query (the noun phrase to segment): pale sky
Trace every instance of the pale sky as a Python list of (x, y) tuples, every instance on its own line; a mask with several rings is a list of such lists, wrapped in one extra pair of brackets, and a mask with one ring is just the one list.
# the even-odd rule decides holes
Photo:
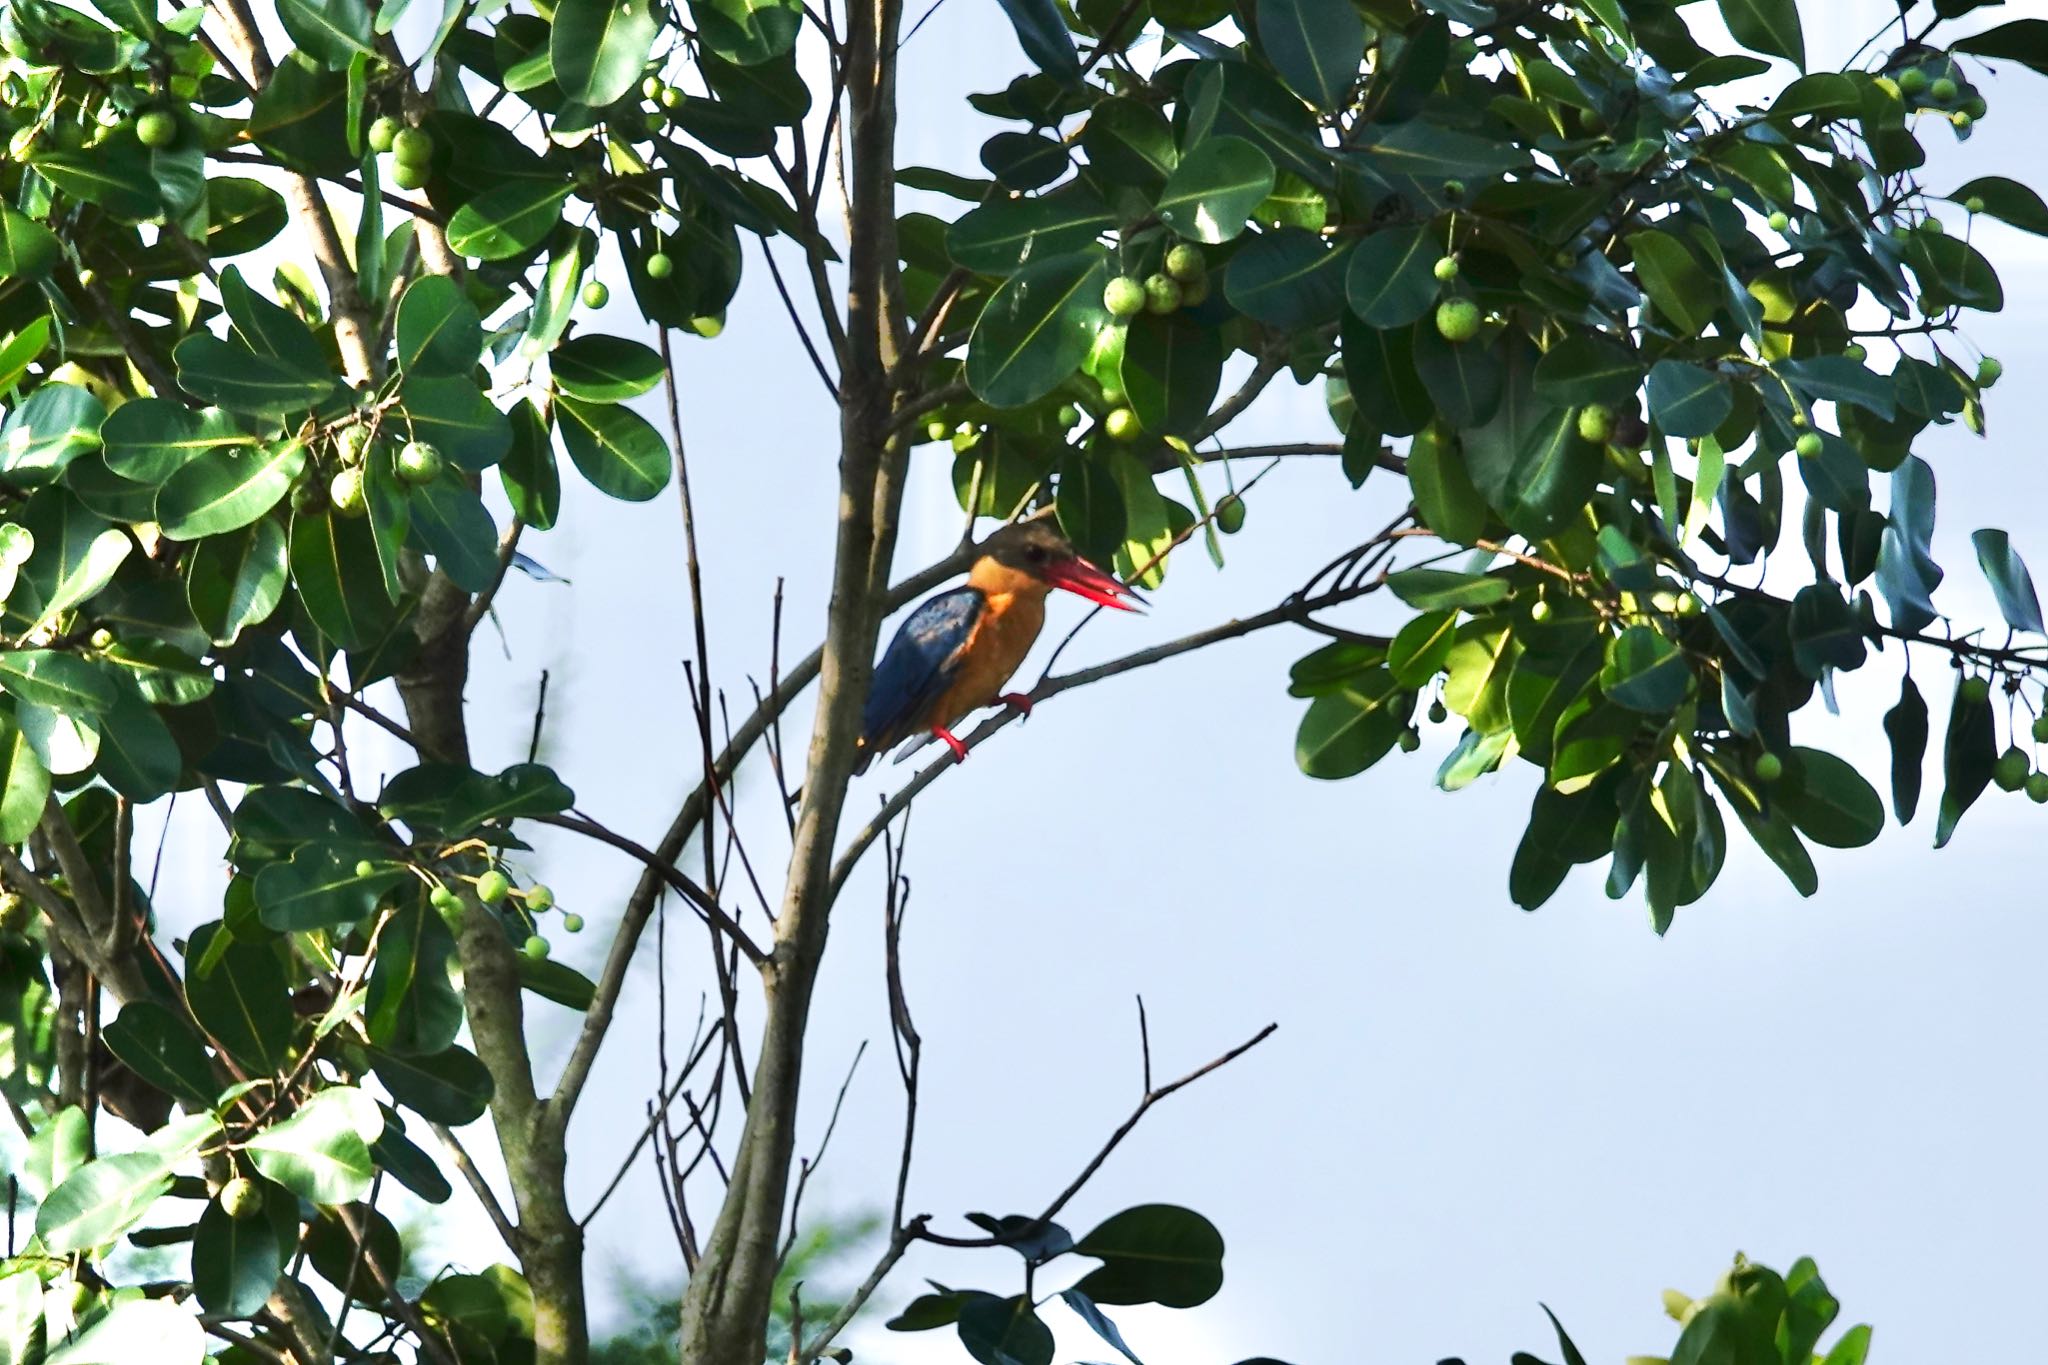
[[(1815, 849), (1822, 891), (1803, 902), (1738, 832), (1722, 879), (1659, 940), (1637, 898), (1608, 902), (1601, 869), (1580, 871), (1535, 915), (1510, 904), (1505, 879), (1537, 773), (1525, 763), (1452, 796), (1430, 782), (1456, 726), (1348, 783), (1317, 784), (1295, 771), (1287, 667), (1315, 638), (1278, 630), (1056, 699), (936, 785), (916, 808), (905, 972), (926, 1053), (921, 1145), (910, 1204), (957, 1233), (965, 1211), (1034, 1212), (1078, 1170), (1138, 1097), (1133, 995), (1146, 998), (1158, 1074), (1178, 1074), (1277, 1020), (1272, 1040), (1152, 1113), (1063, 1218), (1075, 1233), (1136, 1202), (1182, 1202), (1214, 1219), (1228, 1243), (1225, 1289), (1199, 1310), (1115, 1312), (1140, 1357), (1196, 1365), (1244, 1359), (1495, 1362), (1516, 1348), (1555, 1358), (1539, 1301), (1550, 1303), (1593, 1360), (1667, 1352), (1676, 1335), (1657, 1298), (1667, 1284), (1703, 1293), (1738, 1248), (1779, 1269), (1810, 1253), (1885, 1361), (1992, 1359), (2010, 1353), (2014, 1318), (1983, 1308), (2034, 1301), (2043, 1275), (2043, 1001), (2035, 979), (2048, 947), (2037, 887), (2047, 811), (1991, 791), (1943, 854), (1931, 852), (1933, 794), (1915, 825), (1854, 854)], [(573, 587), (513, 580), (500, 603), (505, 639), (480, 631), (470, 698), (478, 766), (523, 759), (538, 673), (550, 668), (548, 755), (592, 815), (652, 844), (698, 771), (683, 677), (689, 618), (674, 497), (632, 507), (596, 495), (565, 469), (564, 527), (524, 545)], [(718, 342), (678, 341), (686, 432), (701, 517), (715, 675), (738, 710), (766, 672), (769, 605), (777, 577), (787, 581), (785, 656), (801, 655), (820, 632), (834, 493), (835, 421), (749, 244), (746, 285)], [(1978, 233), (2005, 280), (2007, 312), (1970, 319), (1968, 336), (2007, 364), (1985, 442), (1950, 428), (1922, 438), (1941, 487), (1939, 606), (1971, 623), (1995, 619), (1966, 538), (1977, 525), (2003, 525), (2037, 566), (2048, 566), (2048, 470), (2040, 460), (2048, 258), (2038, 240), (1989, 225)], [(1392, 514), (1401, 489), (1385, 475), (1351, 495), (1334, 468), (1304, 461), (1261, 484), (1223, 574), (1195, 550), (1179, 559), (1150, 617), (1097, 620), (1061, 662), (1083, 664), (1269, 606)], [(879, 883), (872, 866), (840, 902), (808, 1051), (808, 1152), (857, 1046), (871, 1044), (810, 1201), (818, 1210), (886, 1209), (901, 1123), (881, 985)], [(989, 0), (950, 0), (907, 48), (902, 161), (972, 172), (989, 125), (960, 101), (1022, 69), (1008, 26)], [(640, 972), (572, 1130), (572, 1204), (584, 1207), (609, 1178), (654, 1087), (654, 974)], [(898, 1337), (879, 1326), (928, 1276), (1010, 1294), (1022, 1285), (1013, 1255), (925, 1250), (907, 1259), (849, 1343), (864, 1362), (965, 1360), (951, 1332)], [(2038, 161), (2048, 85), (2018, 70), (1989, 90), (1993, 113), (1965, 150), (1934, 131), (1933, 189)], [(556, 953), (594, 975), (634, 867), (590, 843), (543, 835), (534, 868), (591, 927)], [(590, 1268), (679, 1280), (682, 1267), (645, 1165), (595, 1224)], [(1842, 686), (1846, 722), (1810, 708), (1796, 738), (1837, 748), (1884, 786), (1879, 715), (1897, 693), (1897, 649)], [(162, 897), (171, 924), (214, 915), (220, 833), (189, 801)], [(920, 447), (899, 571), (942, 554), (961, 530), (941, 447)], [(1230, 432), (1234, 440), (1329, 438), (1321, 392), (1284, 385)], [(707, 978), (701, 944), (678, 913), (669, 939), (671, 1028), (686, 1037)], [(1804, 6), (1815, 58), (1852, 49), (1892, 6), (1831, 2)], [(506, 1257), (462, 1195), (438, 1217), (441, 1247), (474, 1265)], [(762, 771), (744, 787), (755, 865), (778, 875), (787, 847)], [(914, 770), (882, 764), (855, 787), (850, 820)], [(1056, 1305), (1063, 1362), (1110, 1354)], [(1025, 683), (1083, 607), (1059, 604)], [(536, 1000), (529, 1012), (559, 1042), (568, 1014)], [(1932, 698), (1947, 670), (1925, 655), (1915, 665)], [(634, 327), (621, 283), (606, 328)], [(1398, 622), (1392, 601), (1358, 619)], [(1988, 14), (2048, 13), (2037, 1)]]

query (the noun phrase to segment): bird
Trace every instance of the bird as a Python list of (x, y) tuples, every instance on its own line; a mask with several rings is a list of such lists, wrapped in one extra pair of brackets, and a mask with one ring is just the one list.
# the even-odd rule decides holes
[(856, 772), (864, 772), (876, 755), (925, 731), (947, 745), (960, 762), (969, 751), (951, 729), (971, 712), (1001, 701), (1029, 714), (1029, 698), (1001, 690), (1042, 631), (1047, 596), (1056, 587), (1115, 610), (1136, 611), (1145, 599), (1084, 557), (1048, 520), (1008, 524), (984, 541), (965, 585), (933, 596), (906, 617), (875, 669), (864, 711)]

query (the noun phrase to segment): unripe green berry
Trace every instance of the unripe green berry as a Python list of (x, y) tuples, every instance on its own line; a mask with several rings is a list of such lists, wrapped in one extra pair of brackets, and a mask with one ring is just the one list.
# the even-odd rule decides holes
[(538, 961), (544, 959), (549, 955), (550, 945), (544, 937), (534, 933), (526, 939), (520, 950), (522, 954), (530, 960)]
[(104, 627), (94, 629), (89, 638), (89, 642), (92, 648), (103, 651), (112, 647), (115, 638), (110, 630)]
[(1114, 440), (1126, 442), (1136, 440), (1143, 430), (1134, 411), (1127, 407), (1118, 407), (1110, 412), (1104, 420), (1104, 427), (1109, 436)]
[(1965, 110), (1958, 109), (1949, 115), (1952, 126), (1959, 130), (1970, 128), (1974, 122), (1973, 116)]
[(354, 876), (359, 879), (366, 879), (376, 874), (376, 865), (368, 859), (357, 860), (354, 869)]
[(2031, 728), (2032, 736), (2037, 743), (2048, 743), (2048, 713), (2044, 713), (2033, 720)]
[(379, 116), (371, 124), (365, 135), (366, 144), (371, 152), (382, 155), (392, 151), (398, 134), (402, 126), (398, 120), (389, 116)]
[(1795, 442), (1795, 449), (1798, 456), (1805, 459), (1818, 458), (1824, 451), (1824, 440), (1818, 432), (1808, 431), (1801, 434)]
[(1906, 69), (1898, 74), (1897, 83), (1901, 91), (1908, 96), (1917, 95), (1926, 91), (1929, 83), (1928, 77), (1924, 71), (1917, 67)]
[(1979, 388), (1988, 388), (1994, 385), (2003, 374), (2002, 362), (1993, 357), (1986, 356), (1981, 359), (1977, 368), (1976, 377)]
[(354, 518), (363, 516), (367, 510), (364, 491), (362, 470), (358, 467), (346, 467), (336, 472), (329, 483), (328, 499), (335, 512), (345, 517)]
[(680, 89), (672, 86), (664, 86), (660, 91), (657, 97), (657, 101), (664, 110), (673, 110), (683, 104), (684, 94)]
[(702, 338), (712, 339), (722, 334), (725, 325), (723, 313), (715, 315), (699, 315), (691, 318), (690, 323), (691, 329)]
[(1457, 202), (1463, 198), (1466, 192), (1466, 187), (1464, 181), (1457, 179), (1449, 179), (1444, 182), (1443, 193), (1446, 199), (1453, 202)]
[(1206, 260), (1199, 247), (1189, 243), (1178, 243), (1167, 251), (1164, 261), (1165, 272), (1177, 281), (1185, 283), (1204, 278), (1206, 274)]
[(262, 1208), (263, 1199), (260, 1187), (251, 1178), (238, 1176), (225, 1183), (219, 1192), (218, 1198), (221, 1208), (231, 1219), (239, 1221), (250, 1217)]
[(664, 86), (659, 77), (652, 75), (644, 77), (639, 87), (641, 95), (649, 101), (657, 100)]
[(396, 472), (402, 481), (413, 486), (423, 486), (438, 479), (445, 465), (444, 458), (435, 446), (423, 441), (411, 441), (401, 448), (396, 459)]
[(1434, 264), (1432, 270), (1434, 278), (1441, 283), (1449, 283), (1457, 279), (1460, 273), (1460, 264), (1456, 256), (1446, 255), (1438, 259)]
[(1769, 784), (1777, 782), (1783, 775), (1784, 768), (1783, 761), (1775, 754), (1767, 752), (1756, 758), (1754, 769), (1755, 776), (1759, 782)]
[(427, 161), (412, 162), (394, 161), (391, 170), (392, 181), (397, 188), (405, 190), (418, 190), (423, 188), (431, 178), (431, 163)]
[(508, 878), (501, 872), (492, 868), (480, 875), (475, 883), (475, 893), (479, 901), (487, 905), (497, 904), (503, 901), (509, 893), (510, 885)]
[(1178, 310), (1182, 302), (1182, 290), (1178, 281), (1171, 276), (1162, 272), (1151, 275), (1144, 282), (1145, 310), (1156, 315), (1168, 315)]
[(2011, 746), (1998, 757), (1993, 767), (1993, 780), (2000, 789), (2006, 791), (2016, 791), (2022, 788), (2029, 774), (2031, 766), (2027, 753), (2017, 746)]
[(555, 904), (554, 897), (551, 887), (541, 883), (535, 883), (525, 893), (525, 901), (529, 909), (536, 912), (545, 912)]
[(1113, 318), (1126, 319), (1136, 315), (1144, 310), (1148, 298), (1144, 282), (1132, 276), (1115, 276), (1105, 285), (1103, 295), (1103, 307)]
[(431, 162), (434, 152), (432, 136), (422, 129), (408, 126), (400, 128), (393, 134), (390, 150), (394, 162), (400, 165), (424, 165)]
[(585, 921), (580, 914), (569, 913), (562, 915), (561, 926), (568, 933), (578, 933), (583, 929)]
[(1726, 185), (1716, 185), (1712, 191), (1713, 197), (1717, 200), (1724, 202), (1731, 201), (1734, 196), (1733, 187)]
[(951, 435), (951, 429), (948, 423), (942, 419), (935, 418), (928, 421), (925, 426), (927, 440), (935, 442), (945, 440)]
[(1928, 93), (1932, 100), (1939, 103), (1946, 103), (1956, 98), (1959, 92), (1956, 82), (1951, 78), (1944, 76), (1933, 80), (1928, 89)]
[(164, 110), (150, 110), (140, 115), (135, 122), (135, 128), (138, 139), (143, 146), (153, 149), (169, 148), (176, 140), (178, 135), (178, 124), (174, 115)]
[(1529, 618), (1533, 623), (1541, 624), (1549, 620), (1555, 612), (1550, 602), (1539, 599), (1530, 606), (1528, 612)]
[(459, 912), (461, 908), (461, 899), (457, 894), (445, 885), (436, 885), (430, 893), (429, 899), (431, 907), (443, 913)]
[(1982, 704), (1988, 700), (1990, 693), (1990, 681), (1982, 676), (1971, 676), (1963, 680), (1959, 687), (1959, 698), (1964, 702), (1970, 704)]
[(1062, 404), (1057, 413), (1057, 423), (1064, 429), (1070, 429), (1078, 425), (1082, 419), (1082, 415), (1078, 407), (1073, 404)]
[(1186, 308), (1194, 308), (1206, 301), (1211, 293), (1211, 278), (1205, 275), (1181, 284), (1181, 307)]
[(594, 309), (600, 309), (608, 305), (610, 294), (608, 286), (602, 281), (592, 280), (584, 285), (580, 295), (584, 306)]
[(1470, 299), (1456, 298), (1442, 302), (1436, 311), (1435, 322), (1440, 335), (1455, 344), (1471, 340), (1480, 331), (1481, 315), (1478, 306)]
[(1965, 199), (1964, 204), (1965, 211), (1973, 215), (1982, 214), (1985, 210), (1985, 201), (1979, 196), (1972, 195)]
[(1579, 410), (1577, 421), (1577, 430), (1581, 438), (1595, 444), (1605, 444), (1612, 433), (1612, 414), (1606, 407), (1599, 405), (1589, 405)]
[(1237, 534), (1245, 523), (1246, 509), (1241, 497), (1233, 492), (1226, 495), (1217, 502), (1214, 510), (1217, 528), (1225, 534)]
[(1868, 353), (1867, 348), (1860, 344), (1852, 342), (1845, 346), (1842, 353), (1843, 357), (1859, 363), (1867, 359)]
[(1768, 225), (1772, 231), (1782, 233), (1789, 229), (1791, 222), (1790, 215), (1780, 209), (1771, 213), (1767, 220)]
[(667, 279), (673, 274), (674, 264), (672, 259), (664, 252), (657, 251), (647, 257), (644, 264), (644, 271), (648, 278), (655, 280)]
[(1406, 753), (1414, 752), (1420, 747), (1421, 739), (1419, 731), (1411, 724), (1400, 732), (1397, 743), (1399, 748)]
[(1962, 111), (1970, 115), (1973, 120), (1982, 120), (1988, 112), (1988, 104), (1981, 96), (1971, 96), (1962, 103), (1961, 107)]
[(2025, 781), (2024, 788), (2028, 798), (2037, 803), (2048, 803), (2048, 772), (2037, 771), (2028, 775)]
[(1427, 712), (1427, 716), (1431, 723), (1440, 724), (1445, 722), (1448, 718), (1448, 711), (1443, 701), (1438, 698), (1432, 700)]

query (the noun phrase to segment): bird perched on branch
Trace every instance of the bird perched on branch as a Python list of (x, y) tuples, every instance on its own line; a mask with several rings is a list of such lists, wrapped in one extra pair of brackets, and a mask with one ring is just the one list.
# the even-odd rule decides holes
[(986, 540), (964, 586), (938, 594), (922, 604), (904, 621), (875, 669), (864, 715), (858, 771), (864, 771), (878, 753), (925, 731), (945, 743), (962, 762), (969, 751), (951, 729), (972, 711), (1002, 701), (1029, 713), (1028, 697), (1000, 691), (1041, 633), (1048, 593), (1058, 587), (1104, 606), (1133, 612), (1142, 597), (1084, 558), (1049, 522), (1041, 520), (1007, 525)]

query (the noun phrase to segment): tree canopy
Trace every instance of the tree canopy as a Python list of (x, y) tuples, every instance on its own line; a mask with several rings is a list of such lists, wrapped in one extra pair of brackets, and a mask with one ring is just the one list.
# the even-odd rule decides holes
[[(6, 0), (0, 22), (0, 710), (0, 962), (11, 1056), (0, 1082), (27, 1143), (34, 1226), (0, 1273), (0, 1343), (24, 1362), (375, 1360), (579, 1362), (590, 1357), (583, 1221), (566, 1196), (572, 1117), (658, 904), (673, 897), (705, 935), (719, 1012), (648, 1119), (685, 1265), (681, 1359), (756, 1365), (770, 1332), (795, 1365), (819, 1358), (920, 1240), (1020, 1255), (1022, 1288), (933, 1287), (891, 1325), (952, 1331), (984, 1365), (1049, 1365), (1044, 1266), (1094, 1263), (1054, 1296), (1127, 1357), (1104, 1305), (1199, 1306), (1221, 1284), (1223, 1233), (1195, 1210), (1146, 1203), (1074, 1235), (1058, 1215), (1152, 1105), (1256, 1045), (1263, 1032), (1178, 1081), (1146, 1073), (1141, 1104), (1064, 1194), (948, 1233), (908, 1204), (920, 1046), (898, 960), (901, 815), (952, 767), (928, 762), (862, 824), (842, 819), (877, 633), (889, 612), (962, 571), (975, 550), (895, 571), (904, 487), (940, 466), (970, 522), (1049, 516), (1086, 555), (1166, 592), (1175, 555), (1222, 552), (1272, 460), (1323, 458), (1332, 494), (1398, 482), (1400, 514), (1316, 553), (1325, 564), (1269, 611), (1038, 682), (1041, 700), (1261, 629), (1314, 635), (1291, 675), (1302, 772), (1342, 780), (1442, 724), (1460, 736), (1435, 780), (1451, 791), (1520, 760), (1538, 780), (1506, 891), (1534, 910), (1580, 865), (1605, 863), (1610, 896), (1642, 895), (1657, 933), (1711, 889), (1738, 834), (1812, 895), (1812, 845), (1856, 849), (1919, 811), (1931, 752), (1937, 846), (1993, 785), (2047, 802), (2044, 617), (2019, 546), (1997, 527), (1971, 539), (2002, 620), (1955, 621), (1936, 608), (1935, 470), (1914, 445), (1932, 427), (1985, 431), (2000, 364), (1970, 347), (1967, 320), (2007, 301), (1970, 228), (1983, 217), (2048, 236), (2048, 205), (2018, 178), (1923, 183), (1930, 141), (1971, 136), (2009, 68), (2048, 73), (2048, 19), (1983, 24), (1984, 0), (1912, 2), (1843, 70), (1810, 69), (1796, 0), (1719, 0), (1736, 51), (1711, 51), (1693, 0), (1000, 0), (1029, 68), (968, 103), (998, 125), (973, 167), (898, 164), (903, 10), (774, 0), (568, 0), (520, 5), (221, 0), (168, 13), (152, 0)], [(562, 521), (565, 476), (625, 502), (679, 493), (697, 639), (683, 692), (702, 765), (665, 829), (617, 831), (590, 819), (539, 750), (497, 773), (472, 767), (464, 694), (470, 642), (510, 574), (549, 576), (523, 548)], [(713, 693), (676, 371), (717, 335), (753, 252), (767, 265), (809, 365), (775, 382), (839, 414), (830, 610), (816, 651), (771, 660), (751, 708), (729, 715)], [(807, 1173), (795, 1132), (806, 1025), (833, 902), (873, 849), (888, 858), (891, 1034), (907, 1101), (902, 1169), (872, 1275), (808, 1322), (783, 1275)], [(1808, 1365), (1836, 1306), (1808, 1261), (1781, 1275), (1743, 1263), (1685, 1319), (1673, 1362)], [(537, 825), (598, 840), (643, 869), (594, 979), (550, 958), (550, 935), (582, 925), (523, 864)], [(159, 925), (135, 830), (183, 792), (213, 808), (233, 878), (204, 923)], [(1794, 738), (1794, 719), (1864, 667), (1898, 671), (1888, 782)], [(477, 1200), (505, 1246), (425, 1285), (402, 1278), (406, 1237), (377, 1202), (397, 1186), (425, 1203)], [(1333, 426), (1282, 445), (1231, 445), (1231, 423), (1282, 385), (1320, 385)], [(728, 792), (742, 763), (768, 769), (786, 797), (788, 850), (735, 827)], [(350, 764), (349, 740), (377, 729), (418, 759), (382, 783)], [(560, 1072), (536, 1068), (529, 1010), (578, 1019)], [(485, 1120), (506, 1167), (501, 1194), (455, 1130)], [(1407, 609), (1392, 636), (1362, 630), (1354, 607), (1382, 591)], [(644, 325), (617, 336), (592, 325), (618, 284)], [(1858, 1365), (1869, 1333), (1857, 1328), (1824, 1359)]]

